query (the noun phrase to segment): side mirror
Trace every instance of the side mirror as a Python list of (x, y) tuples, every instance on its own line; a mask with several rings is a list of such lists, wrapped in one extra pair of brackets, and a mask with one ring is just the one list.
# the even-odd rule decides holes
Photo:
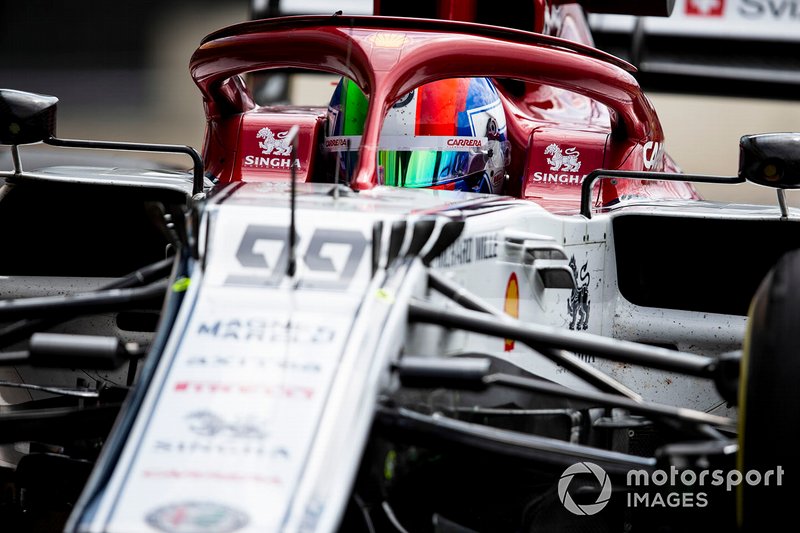
[(800, 189), (800, 133), (771, 133), (743, 136), (740, 141), (739, 177), (754, 183), (780, 189)]
[(0, 89), (0, 145), (17, 145), (41, 142), (54, 136), (56, 125), (56, 110), (58, 98), (51, 96), (42, 95), (7, 89)]
[(52, 146), (71, 148), (103, 149), (112, 150), (185, 154), (193, 159), (193, 184), (192, 195), (202, 194), (204, 190), (204, 165), (200, 156), (194, 148), (184, 145), (154, 144), (104, 141), (59, 139), (55, 137), (56, 127), (56, 114), (58, 98), (50, 96), (8, 89), (0, 89), (0, 145), (10, 145), (14, 166), (13, 172), (0, 172), (0, 178), (18, 177), (24, 175), (17, 145), (43, 142)]

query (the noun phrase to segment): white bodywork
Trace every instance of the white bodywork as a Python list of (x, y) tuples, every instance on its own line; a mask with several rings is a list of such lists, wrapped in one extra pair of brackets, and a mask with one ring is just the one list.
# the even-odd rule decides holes
[[(286, 183), (232, 184), (209, 200), (202, 225), (201, 260), (195, 264), (182, 308), (133, 427), (107, 485), (76, 524), (80, 532), (189, 531), (193, 518), (214, 519), (217, 531), (332, 531), (338, 524), (364, 448), (379, 392), (391, 383), (390, 363), (401, 353), (438, 356), (477, 351), (505, 359), (528, 371), (571, 387), (587, 385), (518, 342), (511, 348), (501, 340), (460, 332), (435, 337), (422, 325), (409, 330), (404, 307), (411, 296), (426, 296), (426, 270), (419, 259), (407, 258), (385, 265), (392, 222), (427, 219), (466, 221), (462, 235), (431, 266), (501, 310), (507, 304), (510, 278), (517, 278), (519, 320), (647, 342), (667, 342), (710, 355), (737, 347), (742, 339), (745, 318), (633, 307), (617, 291), (610, 213), (591, 218), (553, 215), (534, 203), (499, 197), (438, 191), (380, 188), (356, 194), (345, 190), (335, 199), (330, 185), (300, 184), (296, 199), (297, 273), (287, 277), (289, 211)], [(716, 409), (722, 402), (712, 388), (684, 378), (579, 356), (652, 401), (707, 410)], [(538, 269), (566, 265), (574, 258), (577, 289), (545, 288)], [(562, 248), (569, 260), (530, 260), (529, 252), (542, 243)], [(372, 247), (374, 233), (382, 236), (375, 266)], [(408, 247), (412, 231), (407, 231), (403, 248)], [(707, 336), (709, 327), (721, 335)]]

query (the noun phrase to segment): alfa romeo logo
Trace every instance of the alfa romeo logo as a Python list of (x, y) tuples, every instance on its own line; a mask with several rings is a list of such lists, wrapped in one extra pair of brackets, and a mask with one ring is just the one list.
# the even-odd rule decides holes
[[(581, 462), (569, 466), (563, 473), (558, 484), (558, 495), (561, 502), (567, 510), (576, 515), (593, 515), (599, 512), (608, 504), (611, 494), (611, 482), (606, 472), (596, 464), (588, 462)], [(601, 486), (601, 490), (596, 502), (592, 504), (588, 504), (580, 505), (575, 502), (569, 492), (569, 487), (572, 480), (576, 474), (593, 474)]]
[(249, 518), (245, 513), (222, 504), (204, 501), (188, 501), (179, 503), (169, 504), (151, 511), (145, 518), (146, 522), (152, 527), (164, 533), (232, 533), (243, 528), (249, 524)]

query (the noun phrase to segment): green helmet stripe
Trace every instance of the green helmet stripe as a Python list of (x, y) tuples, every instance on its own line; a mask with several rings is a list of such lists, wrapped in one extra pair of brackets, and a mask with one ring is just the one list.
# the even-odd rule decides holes
[(342, 135), (362, 135), (368, 106), (367, 99), (359, 87), (352, 80), (347, 80), (343, 87), (343, 93), (342, 100), (344, 104), (343, 130)]

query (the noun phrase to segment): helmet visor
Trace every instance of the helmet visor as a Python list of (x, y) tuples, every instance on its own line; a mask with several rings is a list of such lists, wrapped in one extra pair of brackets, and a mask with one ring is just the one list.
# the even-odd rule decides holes
[[(470, 161), (477, 158), (482, 160), (481, 154), (468, 152), (445, 152), (430, 150), (400, 151), (380, 150), (378, 156), (378, 163), (382, 178), (382, 183), (386, 185), (414, 188), (442, 185), (464, 177), (469, 173)], [(481, 164), (476, 164), (476, 170), (483, 171), (484, 167), (481, 160)]]

